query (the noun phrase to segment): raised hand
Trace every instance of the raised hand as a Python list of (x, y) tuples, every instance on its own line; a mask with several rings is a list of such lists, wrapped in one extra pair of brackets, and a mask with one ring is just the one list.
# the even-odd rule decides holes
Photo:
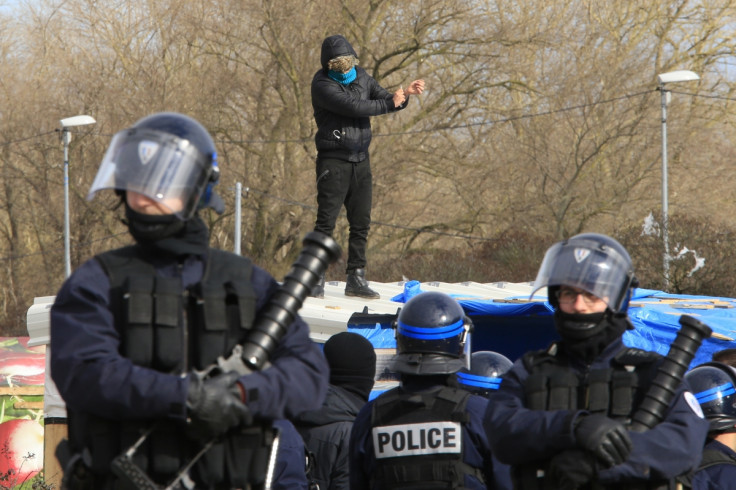
[(423, 79), (412, 81), (405, 91), (406, 95), (418, 95), (422, 94), (425, 89), (425, 83)]

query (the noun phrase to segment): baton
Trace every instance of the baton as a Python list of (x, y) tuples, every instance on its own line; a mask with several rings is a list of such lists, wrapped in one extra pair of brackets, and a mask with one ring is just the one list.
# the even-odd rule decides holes
[(656, 375), (641, 404), (632, 417), (632, 421), (629, 428), (636, 432), (643, 432), (655, 426), (663, 420), (667, 409), (676, 395), (676, 391), (704, 338), (710, 336), (712, 332), (711, 328), (693, 317), (688, 315), (682, 315), (679, 320), (681, 327), (671, 345), (668, 353), (659, 367)]

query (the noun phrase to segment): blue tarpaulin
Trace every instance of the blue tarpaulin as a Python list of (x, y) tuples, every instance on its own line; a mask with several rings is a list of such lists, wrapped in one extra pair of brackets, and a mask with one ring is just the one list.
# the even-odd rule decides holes
[[(712, 353), (718, 350), (736, 347), (736, 299), (731, 298), (667, 294), (658, 290), (635, 289), (629, 308), (629, 316), (635, 328), (623, 334), (626, 345), (660, 353), (665, 356), (680, 326), (679, 319), (682, 314), (689, 315), (706, 324), (713, 330), (715, 336), (705, 339), (696, 354), (691, 366), (710, 361)], [(458, 301), (476, 326), (472, 341), (472, 350), (491, 350), (499, 352), (514, 360), (529, 350), (543, 348), (557, 338), (552, 319), (553, 310), (542, 295), (531, 300), (527, 297), (510, 297), (503, 300), (477, 299), (463, 295)], [(376, 315), (376, 321), (368, 314), (361, 318), (351, 318), (347, 328), (365, 335), (378, 348), (395, 348), (394, 334), (391, 328), (392, 315)], [(411, 297), (422, 292), (421, 285), (416, 281), (410, 281), (405, 286), (404, 292), (392, 298), (397, 303), (397, 309)]]

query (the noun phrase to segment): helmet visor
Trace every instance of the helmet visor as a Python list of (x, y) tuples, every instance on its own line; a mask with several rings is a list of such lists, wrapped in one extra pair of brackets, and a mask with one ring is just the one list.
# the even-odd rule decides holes
[(602, 248), (595, 241), (581, 240), (577, 240), (569, 242), (561, 242), (554, 245), (547, 251), (535, 281), (531, 296), (541, 288), (552, 286), (568, 286), (578, 288), (588, 292), (603, 300), (611, 310), (618, 312), (622, 306), (631, 283), (633, 275), (628, 260), (611, 247)]
[(98, 190), (114, 189), (139, 193), (163, 205), (179, 218), (185, 220), (190, 218), (195, 212), (201, 195), (209, 180), (211, 157), (203, 154), (189, 141), (161, 131), (131, 128), (117, 133), (113, 138), (87, 196), (88, 201), (92, 199)]

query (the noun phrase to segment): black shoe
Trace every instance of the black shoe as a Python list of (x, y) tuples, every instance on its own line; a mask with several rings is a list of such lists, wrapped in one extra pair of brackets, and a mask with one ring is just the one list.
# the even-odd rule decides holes
[(380, 298), (380, 294), (368, 287), (368, 283), (365, 279), (365, 269), (359, 268), (348, 272), (346, 281), (345, 294), (347, 296), (352, 296), (370, 299), (376, 299)]
[(320, 298), (324, 298), (324, 292), (325, 278), (324, 274), (322, 274), (310, 294), (310, 297)]

